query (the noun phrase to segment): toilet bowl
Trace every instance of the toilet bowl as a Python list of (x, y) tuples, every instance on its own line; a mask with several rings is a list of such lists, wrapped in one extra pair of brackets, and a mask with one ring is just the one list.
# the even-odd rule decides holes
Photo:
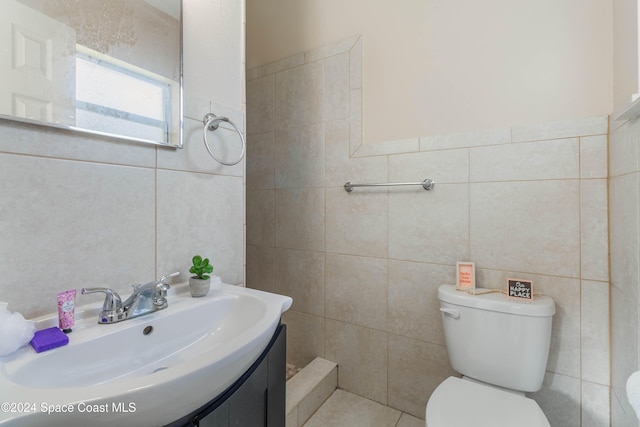
[(428, 400), (425, 415), (426, 427), (550, 427), (549, 423), (539, 405), (532, 399), (526, 397), (524, 392), (535, 392), (541, 388), (549, 353), (552, 319), (555, 312), (555, 304), (550, 297), (537, 297), (532, 301), (523, 301), (511, 298), (501, 293), (474, 295), (459, 291), (453, 285), (441, 285), (438, 293), (447, 349), (452, 368), (462, 374), (463, 378), (449, 377), (436, 388)]
[(481, 384), (463, 378), (449, 377), (437, 387), (428, 401), (425, 419), (427, 427), (550, 427), (549, 423), (541, 409), (535, 401), (522, 395)]

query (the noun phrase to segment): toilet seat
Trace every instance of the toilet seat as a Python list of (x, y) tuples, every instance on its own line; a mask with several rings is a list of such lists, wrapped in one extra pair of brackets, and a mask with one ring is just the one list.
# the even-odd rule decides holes
[(454, 377), (449, 377), (437, 387), (429, 399), (426, 409), (426, 427), (435, 427), (550, 427), (549, 423), (541, 409), (534, 400), (520, 395), (471, 381)]

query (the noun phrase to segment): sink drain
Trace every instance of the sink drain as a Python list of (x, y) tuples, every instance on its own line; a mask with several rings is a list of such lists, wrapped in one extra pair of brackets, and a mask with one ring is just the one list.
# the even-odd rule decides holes
[(168, 369), (168, 367), (161, 367), (156, 369), (151, 373), (154, 373), (164, 370)]
[(148, 335), (152, 333), (153, 332), (153, 328), (152, 326), (148, 326), (143, 329), (143, 335)]

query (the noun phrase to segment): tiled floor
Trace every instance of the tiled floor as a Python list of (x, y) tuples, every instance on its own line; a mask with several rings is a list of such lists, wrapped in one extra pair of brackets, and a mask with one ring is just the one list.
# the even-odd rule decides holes
[(337, 389), (305, 424), (303, 427), (425, 427), (425, 422), (423, 420), (373, 401), (361, 397), (343, 390)]

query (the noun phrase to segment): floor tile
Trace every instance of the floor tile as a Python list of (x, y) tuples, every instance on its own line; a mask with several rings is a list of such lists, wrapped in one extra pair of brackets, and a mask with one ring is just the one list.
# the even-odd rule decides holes
[(402, 415), (396, 427), (425, 427), (425, 420), (415, 417), (406, 413), (402, 413)]
[[(381, 404), (342, 390), (336, 390), (309, 420), (303, 427), (396, 427), (402, 414), (400, 411), (393, 409)], [(405, 426), (410, 427), (414, 425), (410, 423)]]

